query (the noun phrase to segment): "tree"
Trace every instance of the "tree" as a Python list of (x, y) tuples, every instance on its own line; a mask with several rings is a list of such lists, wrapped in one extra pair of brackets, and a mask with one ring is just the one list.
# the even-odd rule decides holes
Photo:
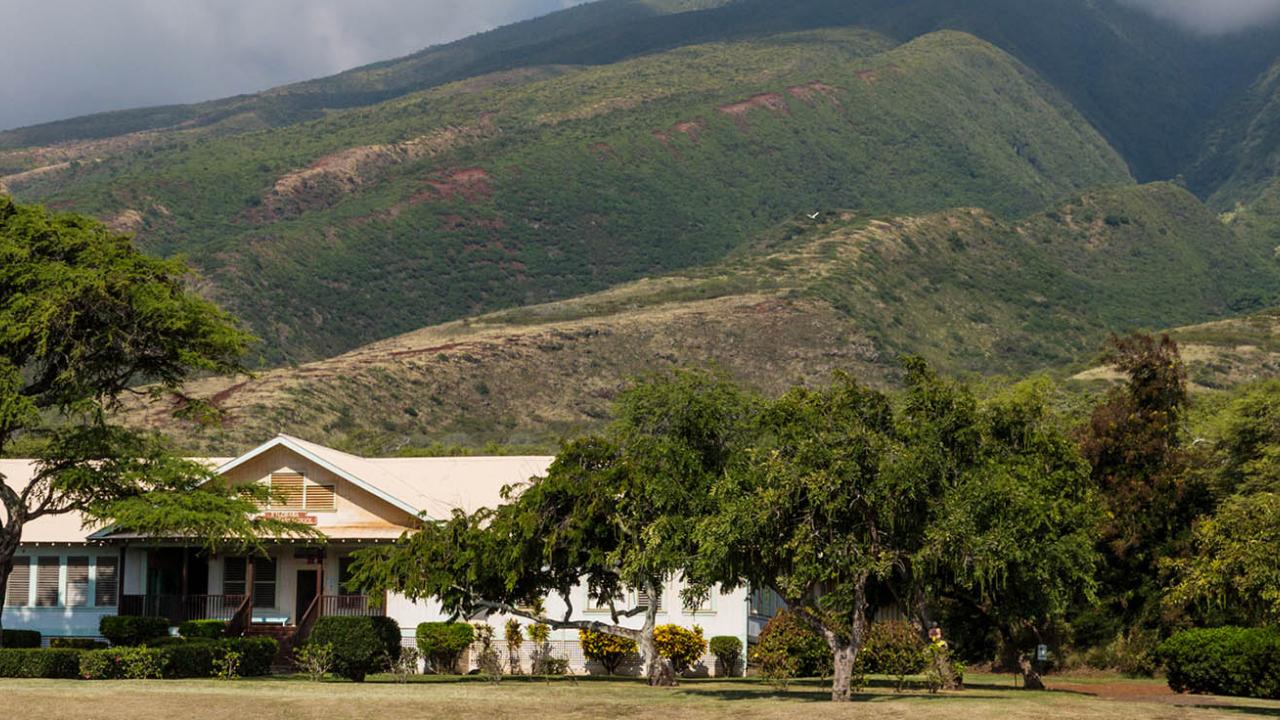
[(1215, 514), (1199, 523), (1194, 531), (1194, 552), (1169, 562), (1178, 579), (1167, 596), (1167, 602), (1175, 608), (1198, 604), (1230, 612), (1241, 621), (1257, 626), (1280, 622), (1280, 563), (1276, 563), (1276, 548), (1280, 547), (1280, 494), (1268, 492), (1234, 496), (1225, 501)]
[(837, 374), (831, 386), (821, 390), (796, 388), (762, 408), (756, 445), (716, 485), (713, 495), (718, 510), (700, 526), (699, 564), (694, 574), (704, 588), (718, 582), (728, 587), (749, 586), (772, 589), (786, 602), (790, 613), (822, 635), (834, 655), (832, 700), (849, 701), (855, 664), (866, 637), (869, 584), (892, 576), (901, 553), (894, 532), (901, 517), (921, 488), (898, 486), (896, 475), (885, 471), (898, 446), (890, 403), (883, 394), (862, 387), (845, 374)]
[(1212, 507), (1212, 495), (1196, 473), (1186, 472), (1191, 457), (1183, 442), (1183, 420), (1188, 407), (1186, 373), (1175, 342), (1169, 338), (1138, 334), (1112, 338), (1105, 359), (1126, 376), (1126, 383), (1111, 390), (1080, 433), (1080, 450), (1092, 469), (1092, 476), (1106, 504), (1108, 518), (1102, 532), (1101, 549), (1104, 557), (1103, 596), (1113, 615), (1129, 626), (1150, 626), (1159, 622), (1160, 559), (1181, 554), (1189, 538), (1188, 530), (1195, 518)]
[(1085, 462), (1048, 412), (1048, 383), (1032, 380), (983, 405), (979, 418), (983, 440), (975, 460), (943, 497), (927, 529), (927, 540), (913, 564), (927, 570), (922, 580), (932, 594), (963, 604), (999, 633), (1006, 651), (1020, 665), (1027, 688), (1043, 688), (1030, 646), (1046, 643), (1046, 632), (1077, 600), (1093, 601), (1099, 557), (1095, 547), (1104, 515)]
[[(95, 521), (120, 521), (136, 531), (213, 539), (214, 534), (251, 545), (261, 533), (290, 533), (298, 529), (289, 523), (251, 521), (248, 514), (256, 510), (259, 490), (233, 491), (218, 484), (204, 466), (175, 458), (157, 435), (114, 426), (109, 416), (123, 394), (142, 392), (179, 394), (184, 380), (195, 373), (229, 373), (242, 370), (239, 359), (250, 339), (225, 313), (186, 289), (187, 268), (179, 262), (145, 257), (128, 240), (91, 219), (17, 204), (0, 195), (0, 454), (8, 454), (18, 441), (36, 458), (35, 476), (21, 487), (0, 476), (0, 598), (4, 595), (25, 525), (41, 517), (78, 512)], [(184, 403), (190, 413), (202, 409), (197, 403)]]
[(703, 587), (713, 583), (772, 588), (796, 617), (821, 634), (834, 654), (832, 700), (849, 701), (858, 658), (867, 637), (867, 612), (872, 603), (896, 603), (925, 627), (932, 602), (947, 595), (984, 609), (995, 625), (1030, 624), (1062, 612), (1069, 597), (1088, 588), (1092, 578), (1097, 507), (1091, 501), (1087, 470), (1070, 441), (1049, 421), (1042, 399), (1032, 396), (981, 406), (965, 387), (940, 379), (919, 359), (906, 360), (906, 389), (897, 402), (840, 374), (823, 390), (794, 389), (763, 410), (757, 446), (716, 485), (717, 512), (702, 522), (696, 576)]
[[(616, 604), (630, 588), (642, 591), (650, 598), (659, 597), (668, 578), (681, 575), (691, 565), (696, 548), (693, 533), (701, 516), (708, 512), (711, 486), (734, 456), (750, 414), (751, 399), (725, 378), (704, 372), (680, 371), (649, 377), (622, 394), (615, 406), (616, 420), (605, 433), (565, 443), (546, 475), (523, 487), (507, 488), (507, 504), (473, 514), (457, 513), (448, 521), (431, 525), (391, 547), (374, 549), (360, 554), (354, 581), (366, 588), (397, 591), (412, 598), (437, 597), (448, 611), (460, 616), (497, 612), (528, 618), (555, 628), (585, 630), (632, 639), (638, 644), (646, 676), (654, 684), (674, 683), (674, 669), (659, 654), (653, 637), (658, 609), (656, 602), (623, 611)], [(585, 578), (589, 597), (611, 611), (611, 622), (576, 620), (570, 592)], [(535, 609), (549, 593), (563, 598), (567, 611), (557, 619)], [(623, 618), (644, 615), (643, 627), (637, 630), (622, 625)]]

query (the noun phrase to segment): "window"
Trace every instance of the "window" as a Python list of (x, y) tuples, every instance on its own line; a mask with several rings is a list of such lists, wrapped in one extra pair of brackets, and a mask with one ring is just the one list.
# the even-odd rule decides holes
[(281, 472), (271, 474), (270, 484), (273, 495), (269, 506), (276, 509), (301, 510), (304, 506), (304, 478), (300, 473)]
[(100, 556), (96, 560), (96, 574), (94, 604), (98, 607), (112, 607), (117, 605), (118, 582), (117, 563), (117, 558)]
[[(254, 608), (274, 608), (276, 604), (276, 561), (271, 558), (255, 558), (253, 578)], [(244, 595), (247, 591), (247, 560), (243, 557), (228, 557), (224, 559), (223, 595)]]
[(777, 614), (779, 610), (785, 607), (785, 603), (779, 595), (771, 589), (766, 588), (753, 590), (750, 597), (750, 610), (752, 614), (760, 615), (771, 617)]
[(269, 507), (278, 510), (332, 511), (336, 509), (335, 485), (323, 485), (308, 481), (302, 474), (291, 472), (278, 472), (272, 474), (270, 481), (273, 497)]
[(243, 595), (247, 594), (246, 583), (246, 559), (242, 557), (228, 557), (224, 559), (223, 590), (223, 595)]
[[(646, 590), (636, 590), (636, 607), (650, 607), (651, 598)], [(663, 588), (659, 587), (656, 596), (651, 600), (656, 604), (656, 608), (660, 613), (662, 610), (662, 600)]]
[(354, 559), (348, 556), (340, 558), (339, 563), (339, 595), (356, 595), (360, 594), (357, 590), (348, 587), (352, 574), (351, 566)]
[(29, 604), (30, 581), (30, 559), (26, 557), (15, 557), (14, 565), (8, 581), (7, 590), (4, 602), (5, 606), (25, 606)]
[(712, 588), (708, 593), (706, 597), (693, 604), (682, 601), (684, 611), (691, 614), (696, 613), (709, 613), (714, 611), (713, 599), (716, 592), (716, 588)]
[(35, 606), (50, 607), (59, 605), (59, 599), (61, 567), (61, 558), (56, 556), (42, 556), (37, 558), (36, 597)]
[(89, 588), (90, 562), (87, 556), (73, 556), (67, 558), (66, 593), (66, 605), (70, 607), (78, 607), (87, 606), (89, 601)]
[(335, 489), (333, 485), (307, 484), (304, 489), (305, 496), (304, 501), (305, 509), (309, 511), (332, 511), (336, 509), (335, 496)]

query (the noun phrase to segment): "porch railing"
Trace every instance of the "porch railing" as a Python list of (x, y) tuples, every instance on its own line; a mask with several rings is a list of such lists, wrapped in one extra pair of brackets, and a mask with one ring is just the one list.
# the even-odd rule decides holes
[(386, 614), (385, 601), (375, 604), (368, 595), (324, 595), (319, 599), (320, 605), (318, 611), (318, 616), (361, 616), (380, 617)]
[(189, 620), (218, 620), (231, 621), (246, 599), (244, 593), (234, 595), (123, 595), (120, 599), (118, 613), (123, 615), (167, 618), (171, 624), (176, 625)]

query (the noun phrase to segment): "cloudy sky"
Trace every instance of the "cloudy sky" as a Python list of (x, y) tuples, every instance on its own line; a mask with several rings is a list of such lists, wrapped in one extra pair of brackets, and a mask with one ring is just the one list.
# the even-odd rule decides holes
[(429, 46), (572, 5), (582, 0), (0, 0), (0, 129), (106, 110), (212, 99), (326, 75), (374, 61), (401, 56)]
[[(421, 48), (576, 4), (583, 0), (0, 0), (0, 129), (106, 110), (212, 99), (322, 76), (374, 61), (401, 56)], [(1280, 17), (1280, 0), (1123, 0), (1207, 33), (1229, 32)]]

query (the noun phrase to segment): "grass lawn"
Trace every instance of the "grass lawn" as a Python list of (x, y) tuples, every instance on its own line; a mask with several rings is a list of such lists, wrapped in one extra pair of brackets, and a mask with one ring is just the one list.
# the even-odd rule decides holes
[(1174, 696), (1158, 681), (1133, 681), (1110, 677), (1055, 677), (1049, 685), (1070, 688), (1041, 692), (1014, 690), (1009, 676), (976, 676), (967, 691), (932, 695), (917, 690), (898, 694), (876, 682), (848, 706), (828, 703), (826, 685), (817, 681), (799, 681), (783, 694), (755, 681), (686, 681), (676, 689), (654, 689), (634, 681), (612, 680), (559, 681), (550, 684), (509, 679), (498, 685), (472, 679), (461, 681), (424, 678), (402, 685), (378, 677), (361, 686), (340, 682), (310, 683), (299, 678), (223, 681), (85, 681), (0, 680), (1, 717), (143, 720), (269, 720), (276, 719), (371, 720), (421, 718), (543, 719), (636, 718), (750, 719), (755, 718), (876, 718), (976, 719), (1067, 718), (1114, 720), (1280, 717), (1280, 702), (1198, 696)]

